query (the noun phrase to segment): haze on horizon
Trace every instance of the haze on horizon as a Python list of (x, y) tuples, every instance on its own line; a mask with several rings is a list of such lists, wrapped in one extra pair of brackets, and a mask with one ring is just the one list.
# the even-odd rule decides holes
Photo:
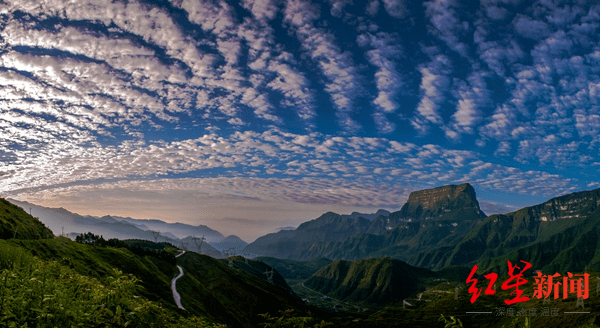
[[(205, 224), (226, 234), (256, 236), (283, 226), (296, 225), (330, 210), (341, 213), (399, 209), (412, 191), (450, 184), (472, 183), (485, 213), (506, 212), (568, 193), (600, 187), (600, 5), (592, 1), (569, 2), (502, 0), (469, 1), (331, 0), (321, 2), (304, 0), (220, 0), (124, 1), (6, 0), (0, 6), (0, 195), (51, 207), (63, 207), (82, 214), (116, 215)], [(242, 228), (245, 235), (224, 230)]]

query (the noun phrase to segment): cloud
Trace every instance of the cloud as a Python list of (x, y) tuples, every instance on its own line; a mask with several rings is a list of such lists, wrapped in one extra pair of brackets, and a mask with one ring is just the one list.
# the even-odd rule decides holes
[(332, 194), (316, 187), (320, 197), (311, 199), (309, 187), (289, 202), (364, 206), (370, 200), (360, 197), (354, 182), (361, 184), (374, 201), (384, 201), (373, 186), (398, 184), (417, 188), (470, 181), (480, 188), (530, 195), (538, 184), (537, 194), (550, 196), (584, 188), (597, 179), (600, 141), (600, 50), (596, 37), (600, 24), (600, 7), (582, 2), (563, 4), (486, 0), (473, 7), (451, 0), (428, 1), (421, 7), (402, 1), (304, 1), (244, 0), (238, 6), (227, 0), (179, 0), (172, 3), (10, 0), (2, 6), (0, 70), (0, 191), (22, 193), (142, 179), (153, 180), (180, 177), (212, 177), (285, 180), (288, 187), (306, 178), (333, 183)]
[(337, 109), (336, 113), (340, 126), (347, 130), (355, 130), (360, 127), (349, 115), (354, 109), (354, 98), (362, 89), (359, 82), (359, 77), (349, 53), (344, 53), (334, 42), (334, 36), (322, 29), (314, 27), (312, 23), (318, 18), (320, 14), (317, 8), (305, 1), (297, 0), (291, 0), (286, 3), (284, 21), (295, 29), (298, 39), (302, 42), (302, 46), (309, 56), (318, 63), (321, 71), (328, 80), (325, 87)]
[(515, 29), (518, 34), (526, 38), (537, 40), (541, 39), (550, 34), (550, 30), (548, 25), (541, 21), (534, 20), (526, 16), (520, 15), (515, 18), (514, 23)]
[(276, 0), (242, 0), (242, 6), (247, 9), (251, 11), (254, 16), (259, 20), (270, 20), (274, 19), (277, 13), (278, 9)]
[(459, 82), (457, 98), (458, 100), (457, 110), (453, 115), (452, 132), (459, 133), (474, 134), (476, 128), (482, 120), (484, 110), (491, 105), (490, 98), (490, 93), (484, 80), (487, 74), (484, 72), (478, 72), (474, 71), (468, 78), (468, 84)]
[(398, 92), (402, 87), (402, 81), (397, 69), (394, 59), (401, 55), (401, 47), (392, 35), (385, 33), (378, 33), (377, 35), (367, 34), (359, 35), (357, 42), (363, 46), (369, 46), (374, 49), (367, 51), (367, 56), (370, 63), (378, 68), (375, 74), (375, 81), (378, 91), (378, 96), (372, 101), (381, 111), (374, 114), (374, 118), (379, 130), (384, 133), (391, 133), (396, 127), (386, 119), (385, 114), (394, 112), (400, 109), (398, 99)]
[(466, 44), (459, 41), (459, 36), (462, 31), (467, 31), (469, 24), (466, 22), (460, 22), (455, 9), (453, 8), (457, 6), (456, 1), (450, 0), (436, 0), (423, 3), (426, 15), (435, 29), (434, 34), (446, 43), (447, 46), (461, 55), (461, 56), (468, 57)]
[(379, 7), (379, 0), (370, 0), (367, 4), (366, 8), (366, 12), (371, 16), (373, 16), (377, 15)]
[(390, 16), (394, 17), (395, 18), (404, 18), (408, 13), (404, 1), (406, 0), (382, 0), (384, 7)]
[(484, 200), (478, 200), (480, 207), (484, 213), (489, 216), (493, 214), (506, 214), (515, 211), (519, 209), (519, 207), (510, 204), (506, 204), (492, 201)]
[(423, 95), (417, 107), (417, 115), (411, 121), (414, 128), (421, 133), (427, 132), (430, 124), (442, 125), (443, 121), (440, 112), (441, 103), (445, 100), (445, 93), (450, 84), (450, 78), (446, 75), (450, 73), (450, 61), (446, 56), (439, 54), (427, 66), (423, 66), (419, 69), (422, 76), (420, 88)]
[(353, 1), (351, 0), (328, 0), (331, 5), (331, 9), (330, 12), (332, 16), (340, 18), (342, 15), (343, 11), (346, 6), (351, 5)]

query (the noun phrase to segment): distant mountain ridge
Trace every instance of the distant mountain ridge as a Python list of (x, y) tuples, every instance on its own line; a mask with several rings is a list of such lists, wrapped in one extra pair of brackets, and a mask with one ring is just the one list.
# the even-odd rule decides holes
[(234, 251), (239, 253), (242, 250), (249, 244), (240, 238), (234, 235), (231, 235), (226, 237), (220, 241), (213, 244), (214, 247), (220, 251), (231, 249)]
[(304, 260), (321, 257), (329, 257), (331, 252), (326, 250), (333, 245), (340, 243), (346, 243), (354, 237), (364, 233), (377, 236), (382, 235), (395, 228), (401, 223), (406, 223), (415, 227), (419, 226), (418, 222), (426, 220), (445, 220), (444, 225), (451, 225), (460, 221), (465, 222), (481, 220), (485, 215), (479, 206), (474, 189), (469, 183), (458, 185), (453, 185), (430, 189), (411, 193), (407, 202), (399, 211), (391, 213), (382, 209), (373, 214), (352, 213), (351, 215), (342, 215), (331, 212), (327, 212), (318, 218), (301, 224), (298, 228), (292, 231), (282, 231), (261, 237), (246, 247), (247, 251), (264, 256)]
[(391, 213), (387, 216), (379, 215), (370, 221), (361, 217), (351, 219), (329, 212), (316, 219), (302, 224), (296, 230), (263, 236), (246, 248), (256, 253), (284, 259), (304, 261), (320, 258), (335, 260), (356, 260), (387, 257), (404, 261), (413, 266), (437, 270), (452, 266), (471, 266), (477, 263), (482, 270), (487, 269), (502, 273), (507, 271), (506, 260), (527, 260), (543, 271), (553, 272), (566, 270), (581, 271), (586, 267), (600, 271), (600, 189), (580, 192), (553, 198), (541, 204), (524, 208), (510, 213), (486, 217), (479, 207), (474, 188), (468, 184), (446, 186), (412, 193), (407, 202), (399, 211)]
[(405, 261), (411, 265), (436, 270), (451, 266), (471, 266), (477, 263), (481, 270), (506, 273), (506, 260), (516, 261), (523, 260), (528, 261), (544, 272), (571, 271), (581, 271), (586, 267), (595, 270), (600, 270), (600, 189), (557, 197), (541, 204), (521, 209), (517, 211), (476, 220), (460, 220), (432, 219), (416, 222), (402, 222), (395, 228), (381, 235), (359, 234), (341, 242), (324, 242), (316, 243), (294, 258), (300, 260), (324, 257), (334, 260), (342, 259), (349, 260), (388, 256)]
[[(202, 253), (219, 258), (223, 255), (210, 244), (224, 239), (222, 234), (203, 225), (195, 226), (179, 223), (169, 223), (158, 220), (141, 220), (108, 215), (100, 217), (84, 216), (71, 212), (63, 208), (50, 208), (16, 200), (8, 199), (11, 203), (26, 209), (31, 209), (33, 215), (37, 217), (53, 231), (55, 235), (60, 235), (64, 232), (65, 236), (73, 237), (86, 232), (91, 232), (97, 235), (101, 235), (106, 239), (112, 238), (123, 239), (140, 239), (163, 242), (167, 242), (181, 247), (182, 240), (192, 250), (198, 251), (192, 239), (195, 234), (199, 238), (205, 235), (206, 241), (202, 247)], [(152, 231), (161, 232), (156, 240)]]
[(314, 220), (303, 223), (296, 230), (285, 230), (263, 236), (259, 238), (245, 248), (244, 250), (254, 254), (284, 258), (289, 257), (299, 250), (308, 247), (314, 243), (322, 240), (329, 241), (341, 241), (362, 231), (366, 231), (372, 222), (362, 217), (343, 216), (332, 212), (328, 212)]

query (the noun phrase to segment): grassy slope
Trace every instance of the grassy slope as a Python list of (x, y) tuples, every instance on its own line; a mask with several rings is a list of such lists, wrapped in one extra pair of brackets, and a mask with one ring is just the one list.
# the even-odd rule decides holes
[(336, 261), (322, 268), (305, 282), (305, 286), (337, 299), (378, 304), (380, 305), (392, 302), (398, 302), (421, 289), (426, 279), (436, 278), (437, 274), (426, 269), (416, 268), (398, 260), (387, 258), (370, 259), (351, 262), (345, 261)]
[(268, 281), (268, 276), (271, 269), (273, 270), (272, 280), (273, 284), (287, 290), (291, 293), (293, 293), (292, 288), (288, 284), (282, 275), (279, 274), (279, 272), (267, 264), (263, 262), (251, 259), (246, 260), (241, 256), (233, 256), (226, 259), (220, 259), (219, 261), (224, 264), (229, 266), (230, 259), (233, 268), (242, 270), (251, 274), (263, 280)]
[(258, 257), (254, 259), (264, 263), (275, 269), (278, 272), (286, 279), (308, 279), (313, 274), (323, 267), (331, 263), (331, 260), (323, 258), (307, 261), (299, 261), (280, 259), (269, 257)]
[[(147, 299), (144, 295), (152, 295), (149, 289), (142, 286), (136, 276), (114, 269), (109, 269), (109, 265), (101, 267), (109, 271), (102, 274), (96, 272), (92, 277), (78, 272), (81, 268), (67, 265), (50, 257), (46, 259), (35, 256), (17, 240), (0, 240), (0, 326), (16, 327), (69, 327), (73, 326), (94, 327), (214, 327), (210, 322), (200, 317), (180, 312), (175, 307), (163, 302), (157, 302)], [(79, 248), (74, 242), (69, 242), (76, 245), (65, 245), (65, 248)], [(49, 244), (37, 244), (42, 247)]]
[(4, 199), (0, 197), (0, 239), (7, 239), (15, 237), (21, 239), (40, 239), (53, 238), (54, 236), (51, 230), (38, 220), (32, 217), (21, 208), (10, 203)]
[(183, 267), (185, 274), (178, 282), (178, 289), (182, 298), (182, 304), (186, 309), (190, 308), (200, 314), (208, 313), (218, 321), (226, 323), (231, 327), (256, 327), (262, 320), (257, 314), (266, 313), (276, 314), (278, 310), (294, 309), (301, 313), (306, 312), (308, 309), (301, 300), (284, 288), (274, 285), (243, 270), (229, 267), (228, 265), (208, 256), (189, 252), (177, 258), (177, 263)]
[(174, 306), (170, 289), (170, 282), (177, 269), (174, 264), (159, 260), (150, 256), (139, 256), (124, 248), (100, 247), (77, 243), (63, 237), (50, 240), (9, 240), (12, 244), (20, 246), (41, 259), (58, 261), (62, 264), (72, 268), (79, 273), (87, 276), (102, 279), (110, 275), (113, 269), (117, 268), (127, 274), (132, 274), (141, 280), (141, 284), (145, 287), (147, 297), (152, 300), (159, 301), (167, 306)]

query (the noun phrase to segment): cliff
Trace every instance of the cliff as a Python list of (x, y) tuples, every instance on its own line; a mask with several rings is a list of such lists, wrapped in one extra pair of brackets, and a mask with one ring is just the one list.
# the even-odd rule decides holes
[(451, 185), (430, 189), (413, 192), (411, 193), (407, 202), (396, 216), (403, 221), (416, 221), (432, 219), (470, 220), (484, 218), (487, 216), (480, 209), (474, 188), (469, 183), (459, 185)]

